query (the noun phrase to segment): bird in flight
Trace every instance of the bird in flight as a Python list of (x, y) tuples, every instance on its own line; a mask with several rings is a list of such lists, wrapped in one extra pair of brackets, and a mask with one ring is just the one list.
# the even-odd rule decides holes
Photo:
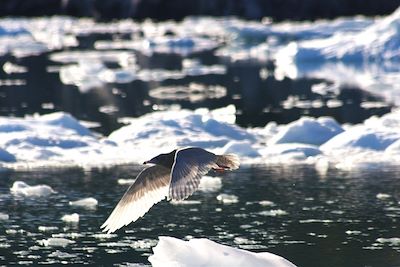
[(218, 171), (231, 170), (239, 168), (239, 157), (233, 154), (217, 155), (201, 148), (193, 147), (178, 149), (165, 154), (161, 154), (143, 163), (146, 164), (156, 164), (141, 171), (138, 175), (135, 181), (127, 190), (108, 218), (101, 227), (106, 232), (111, 233), (135, 221), (141, 217), (155, 204), (167, 197), (168, 200), (184, 200), (194, 193), (198, 187), (202, 176), (206, 174), (212, 169)]

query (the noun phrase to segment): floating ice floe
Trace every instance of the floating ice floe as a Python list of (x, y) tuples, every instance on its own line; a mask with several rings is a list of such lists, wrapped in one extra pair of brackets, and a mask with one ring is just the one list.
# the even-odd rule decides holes
[(180, 110), (158, 111), (135, 118), (128, 118), (123, 121), (128, 124), (113, 132), (108, 136), (102, 136), (94, 133), (70, 115), (61, 112), (40, 116), (21, 118), (0, 118), (0, 166), (7, 168), (29, 168), (47, 166), (107, 166), (128, 163), (140, 163), (158, 154), (174, 150), (179, 147), (196, 146), (218, 153), (233, 153), (239, 155), (242, 163), (249, 164), (314, 164), (318, 169), (334, 167), (344, 169), (359, 167), (373, 167), (385, 164), (398, 164), (400, 160), (400, 110), (395, 110), (381, 117), (372, 117), (360, 124), (343, 127), (331, 118), (322, 118), (316, 119), (305, 117), (286, 125), (278, 125), (271, 123), (261, 128), (245, 129), (233, 124), (235, 109), (230, 106), (214, 111), (202, 108), (194, 111)]
[(95, 198), (91, 197), (87, 197), (89, 198), (85, 198), (74, 201), (70, 201), (69, 204), (69, 205), (78, 207), (91, 208), (96, 208), (97, 204), (98, 206), (98, 202)]
[(384, 193), (378, 193), (376, 196), (377, 199), (384, 200), (388, 199), (392, 196), (391, 195)]
[(51, 232), (58, 231), (58, 227), (54, 226), (39, 226), (38, 229), (40, 232)]
[(7, 61), (7, 62), (3, 64), (3, 71), (8, 74), (19, 73), (25, 73), (27, 72), (27, 68), (26, 67), (11, 63), (12, 62)]
[(231, 194), (227, 194), (223, 193), (224, 194), (219, 194), (216, 198), (216, 199), (224, 204), (230, 204), (239, 202), (239, 198), (235, 195)]
[(130, 185), (134, 183), (135, 179), (121, 179), (123, 178), (117, 180), (117, 182), (118, 184), (123, 185)]
[(71, 214), (67, 214), (62, 216), (61, 219), (63, 221), (67, 223), (78, 223), (79, 221), (79, 214), (75, 213)]
[(139, 118), (130, 120), (130, 125), (122, 127), (109, 135), (108, 140), (115, 142), (119, 147), (147, 147), (146, 151), (141, 151), (143, 158), (150, 157), (158, 152), (163, 153), (169, 150), (171, 151), (177, 147), (196, 146), (211, 149), (222, 147), (231, 140), (255, 140), (255, 137), (244, 129), (237, 126), (215, 120), (208, 114), (199, 114), (184, 110), (178, 112), (170, 111), (157, 112), (145, 115)]
[(55, 192), (50, 186), (46, 185), (39, 185), (31, 186), (21, 181), (16, 181), (10, 189), (11, 193), (15, 195), (21, 196), (42, 197), (55, 193)]
[(4, 220), (8, 220), (9, 219), (9, 215), (5, 213), (0, 212), (0, 221)]
[(45, 239), (38, 241), (40, 245), (48, 247), (48, 246), (53, 247), (65, 247), (71, 244), (75, 243), (75, 241), (64, 238), (53, 237), (51, 238)]
[(255, 253), (249, 251), (222, 245), (207, 239), (198, 239), (194, 238), (188, 241), (184, 241), (173, 237), (161, 236), (157, 245), (153, 250), (154, 254), (148, 258), (153, 267), (162, 266), (198, 267), (203, 266), (251, 266), (255, 267), (259, 266), (268, 267), (295, 267), (295, 265), (282, 257), (266, 252)]
[(289, 214), (285, 211), (280, 209), (275, 209), (277, 210), (270, 210), (259, 212), (260, 215), (269, 216), (273, 217), (286, 215)]
[(306, 117), (304, 117), (297, 120), (282, 127), (269, 141), (270, 144), (295, 143), (307, 144), (319, 146), (343, 131), (342, 127), (333, 119), (328, 117), (321, 117), (317, 119)]

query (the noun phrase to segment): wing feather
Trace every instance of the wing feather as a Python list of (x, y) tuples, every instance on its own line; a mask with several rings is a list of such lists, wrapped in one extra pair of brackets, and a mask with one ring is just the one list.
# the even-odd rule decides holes
[(101, 227), (106, 232), (111, 233), (128, 224), (135, 221), (141, 217), (155, 204), (167, 197), (170, 180), (170, 169), (159, 165), (155, 165), (145, 169), (138, 175), (136, 180), (127, 190), (109, 217)]
[(175, 200), (182, 200), (188, 197), (193, 194), (198, 187), (202, 176), (208, 173), (209, 170), (214, 167), (218, 167), (216, 164), (216, 155), (203, 149), (199, 148), (186, 148), (177, 151), (175, 156), (175, 160), (172, 167), (171, 176), (171, 183), (169, 189), (169, 193), (168, 198)]

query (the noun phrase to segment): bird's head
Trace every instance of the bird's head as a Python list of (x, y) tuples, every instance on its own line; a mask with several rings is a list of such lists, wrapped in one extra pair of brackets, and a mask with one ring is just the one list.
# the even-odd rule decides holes
[(155, 164), (160, 165), (171, 168), (174, 161), (174, 158), (176, 150), (173, 150), (172, 152), (164, 154), (161, 154), (149, 160), (144, 162), (143, 164)]

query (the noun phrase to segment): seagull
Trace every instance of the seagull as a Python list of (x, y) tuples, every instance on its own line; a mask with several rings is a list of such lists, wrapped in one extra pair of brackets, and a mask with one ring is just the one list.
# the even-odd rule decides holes
[(161, 154), (149, 160), (144, 162), (144, 164), (155, 164), (139, 172), (135, 181), (127, 190), (108, 218), (101, 227), (104, 232), (112, 233), (124, 226), (129, 224), (144, 216), (147, 211), (155, 204), (167, 197), (168, 200), (173, 200), (177, 201), (186, 199), (196, 191), (199, 185), (202, 176), (206, 174), (212, 169), (216, 171), (234, 170), (239, 168), (239, 157), (233, 154), (217, 155), (201, 148), (195, 147), (189, 147), (187, 148), (177, 149), (165, 154)]

